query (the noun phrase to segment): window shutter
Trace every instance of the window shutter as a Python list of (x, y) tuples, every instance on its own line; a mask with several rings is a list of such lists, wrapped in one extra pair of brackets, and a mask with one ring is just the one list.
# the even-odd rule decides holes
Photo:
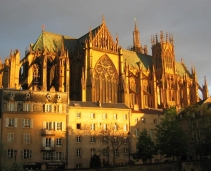
[(66, 131), (66, 126), (65, 122), (62, 122), (62, 131)]
[(46, 121), (43, 121), (43, 129), (46, 129)]
[(15, 102), (14, 105), (14, 111), (17, 111), (17, 102)]
[(16, 118), (14, 118), (14, 127), (17, 127), (18, 119)]
[(55, 127), (54, 125), (54, 127), (55, 131), (59, 130), (57, 128), (57, 122), (54, 122)]
[(8, 127), (9, 123), (9, 118), (6, 118), (5, 121), (5, 127)]
[(30, 128), (33, 128), (33, 119), (30, 119)]
[(22, 124), (21, 124), (23, 129), (24, 125), (25, 127), (25, 122), (24, 124), (25, 119), (23, 117), (22, 119)]
[(51, 138), (51, 147), (54, 147), (54, 138)]
[(46, 138), (44, 136), (42, 139), (42, 146), (45, 147), (46, 147)]

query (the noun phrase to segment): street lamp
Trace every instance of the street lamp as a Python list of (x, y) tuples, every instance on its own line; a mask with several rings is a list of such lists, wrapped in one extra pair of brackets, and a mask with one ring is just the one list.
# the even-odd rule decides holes
[(128, 164), (130, 164), (130, 132), (128, 132)]

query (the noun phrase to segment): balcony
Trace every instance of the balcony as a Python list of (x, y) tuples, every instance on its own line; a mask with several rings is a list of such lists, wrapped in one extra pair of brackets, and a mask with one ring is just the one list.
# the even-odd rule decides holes
[(41, 151), (50, 151), (48, 152), (52, 151), (55, 151), (55, 147), (43, 147), (42, 146)]
[(51, 136), (55, 136), (55, 131), (53, 130), (42, 129), (42, 134), (43, 136), (50, 135)]

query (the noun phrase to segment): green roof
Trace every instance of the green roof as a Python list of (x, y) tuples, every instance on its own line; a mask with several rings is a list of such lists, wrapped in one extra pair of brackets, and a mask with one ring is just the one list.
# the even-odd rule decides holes
[(187, 69), (185, 65), (181, 62), (175, 62), (176, 72), (177, 70), (178, 75), (182, 77), (185, 76), (185, 73), (187, 77), (190, 78), (191, 78), (191, 74), (190, 73)]
[(62, 35), (49, 32), (45, 31), (43, 31), (37, 40), (33, 47), (33, 50), (44, 50), (44, 48), (45, 48), (50, 51), (62, 50), (62, 46), (64, 45), (64, 48), (70, 49), (71, 47), (74, 43), (75, 39), (71, 38), (72, 37)]
[(123, 53), (124, 60), (126, 60), (126, 61), (129, 65), (130, 66), (134, 68), (138, 68), (137, 69), (139, 68), (139, 64), (140, 64), (144, 67), (143, 68), (147, 70), (148, 68), (151, 69), (152, 67), (152, 56), (144, 54), (139, 54), (133, 51), (125, 50), (124, 48)]

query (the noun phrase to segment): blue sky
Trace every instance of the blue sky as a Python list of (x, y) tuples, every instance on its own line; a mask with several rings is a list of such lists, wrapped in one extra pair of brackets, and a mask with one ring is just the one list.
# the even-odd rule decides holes
[(209, 91), (211, 95), (211, 55), (210, 51), (211, 47), (211, 9), (211, 0), (123, 0), (39, 0), (1, 0), (0, 5), (0, 57), (4, 60), (9, 54), (11, 49), (19, 49), (23, 59), (25, 49), (32, 43), (36, 41), (42, 30), (42, 25), (46, 25), (44, 30), (77, 38), (89, 32), (90, 27), (94, 28), (101, 24), (103, 14), (105, 18), (106, 23), (114, 39), (118, 33), (119, 43), (124, 49), (132, 45), (132, 34), (134, 27), (134, 18), (136, 18), (137, 23), (141, 36), (141, 41), (142, 45), (147, 45), (149, 54), (151, 54), (151, 44), (150, 42), (151, 36), (161, 31), (170, 33), (174, 35), (175, 47), (175, 56), (177, 61), (184, 60), (189, 70), (192, 63), (196, 68), (198, 79), (200, 85), (204, 84), (204, 76), (206, 76), (209, 87)]

